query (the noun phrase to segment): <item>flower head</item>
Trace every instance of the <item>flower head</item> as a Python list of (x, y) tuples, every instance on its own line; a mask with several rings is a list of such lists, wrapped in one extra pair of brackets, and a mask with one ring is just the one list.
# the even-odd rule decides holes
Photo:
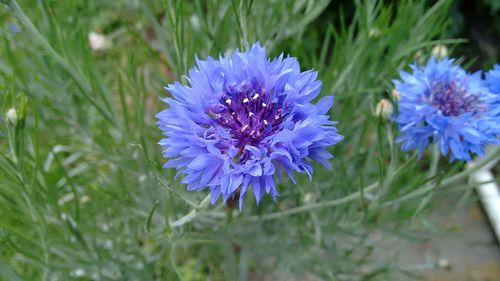
[(328, 159), (333, 156), (326, 149), (342, 139), (327, 113), (333, 103), (333, 96), (322, 97), (317, 104), (311, 104), (312, 100), (320, 94), (321, 82), (316, 79), (317, 73), (313, 71), (300, 72), (299, 64), (295, 58), (281, 56), (272, 60), (267, 59), (265, 49), (257, 43), (245, 52), (235, 51), (231, 57), (221, 57), (217, 60), (210, 57), (206, 60), (196, 60), (197, 65), (189, 71), (189, 86), (176, 82), (165, 88), (173, 96), (164, 100), (170, 107), (157, 114), (158, 124), (166, 137), (159, 142), (165, 149), (163, 156), (170, 158), (164, 167), (178, 169), (178, 174), (184, 174), (183, 183), (187, 184), (188, 190), (198, 190), (209, 189), (212, 205), (221, 195), (224, 202), (229, 198), (238, 197), (240, 209), (247, 190), (251, 187), (258, 203), (265, 193), (271, 194), (274, 199), (279, 195), (275, 185), (275, 179), (281, 179), (284, 172), (294, 181), (293, 172), (306, 173), (311, 177), (312, 169), (311, 160), (317, 161), (329, 168)]
[(466, 160), (471, 160), (470, 152), (480, 155), (484, 155), (484, 145), (490, 143), (498, 143), (499, 125), (499, 107), (495, 104), (496, 97), (485, 87), (481, 77), (481, 73), (468, 74), (460, 66), (454, 65), (451, 59), (438, 60), (431, 58), (425, 67), (412, 65), (413, 74), (401, 72), (401, 80), (394, 81), (397, 91), (401, 94), (398, 103), (398, 113), (395, 119), (399, 126), (401, 133), (397, 141), (403, 143), (402, 149), (407, 150), (418, 148), (420, 156), (430, 142), (439, 143), (441, 154), (446, 155), (451, 151), (451, 161), (455, 159)]

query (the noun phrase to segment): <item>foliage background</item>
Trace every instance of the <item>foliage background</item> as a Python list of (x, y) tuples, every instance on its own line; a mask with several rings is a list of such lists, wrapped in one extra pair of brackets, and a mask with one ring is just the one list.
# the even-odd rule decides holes
[[(382, 98), (390, 98), (393, 79), (413, 61), (424, 62), (436, 44), (444, 44), (472, 69), (487, 67), (498, 61), (499, 7), (497, 1), (370, 1), (286, 0), (140, 1), (135, 0), (103, 1), (3, 0), (0, 5), (0, 103), (2, 115), (0, 134), (0, 280), (246, 280), (274, 272), (313, 275), (324, 280), (406, 280), (414, 274), (411, 266), (399, 264), (397, 259), (379, 260), (370, 253), (378, 246), (370, 234), (375, 231), (422, 240), (435, 227), (424, 223), (415, 230), (408, 226), (408, 221), (423, 221), (432, 208), (433, 198), (452, 191), (470, 193), (463, 164), (436, 160), (433, 165), (428, 154), (418, 161), (414, 153), (402, 153), (392, 142), (397, 129), (373, 115), (373, 107)], [(179, 180), (174, 180), (175, 171), (162, 169), (161, 150), (156, 143), (161, 137), (153, 116), (165, 106), (158, 100), (168, 94), (161, 90), (167, 84), (182, 77), (193, 64), (195, 57), (217, 56), (257, 41), (266, 46), (270, 57), (283, 53), (298, 57), (303, 69), (316, 69), (323, 84), (322, 95), (335, 95), (336, 104), (331, 112), (346, 140), (331, 149), (336, 156), (331, 172), (317, 166), (311, 183), (306, 176), (300, 176), (296, 187), (289, 180), (280, 184), (281, 197), (276, 204), (267, 197), (258, 207), (247, 197), (243, 212), (231, 211), (220, 204), (200, 207), (204, 194), (187, 192)], [(92, 30), (107, 35), (109, 48), (94, 53), (89, 47), (88, 34)], [(17, 121), (13, 122), (3, 117), (10, 108), (17, 109)], [(191, 214), (189, 221), (177, 221), (186, 214)]]

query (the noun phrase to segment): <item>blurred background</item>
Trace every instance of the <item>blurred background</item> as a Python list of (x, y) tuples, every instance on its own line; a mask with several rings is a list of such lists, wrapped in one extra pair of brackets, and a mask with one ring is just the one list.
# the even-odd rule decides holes
[[(500, 0), (385, 1), (273, 0), (189, 0), (121, 0), (109, 1), (87, 0), (1, 0), (0, 5), (0, 265), (0, 280), (482, 280), (500, 280), (500, 249), (474, 192), (474, 185), (464, 176), (449, 180), (452, 175), (460, 175), (466, 164), (441, 159), (437, 179), (428, 175), (430, 158), (426, 153), (419, 161), (414, 153), (403, 153), (392, 143), (398, 128), (373, 113), (382, 97), (391, 100), (392, 82), (411, 63), (425, 63), (432, 53), (453, 57), (470, 71), (489, 69), (500, 57)], [(187, 192), (173, 170), (162, 169), (161, 149), (157, 143), (161, 137), (154, 115), (166, 106), (159, 99), (168, 95), (162, 88), (175, 80), (187, 83), (183, 77), (194, 63), (195, 55), (202, 59), (242, 49), (256, 41), (262, 42), (271, 58), (283, 53), (297, 57), (303, 70), (315, 69), (323, 83), (322, 95), (335, 95), (336, 104), (330, 114), (346, 140), (333, 147), (332, 171), (317, 166), (311, 183), (307, 176), (298, 176), (297, 186), (286, 180), (279, 185), (281, 196), (276, 203), (267, 197), (258, 207), (249, 195), (241, 212), (227, 208), (222, 203), (198, 209), (205, 193)], [(285, 216), (280, 212), (316, 204), (322, 207)], [(363, 197), (363, 188), (376, 182), (382, 188)], [(188, 214), (193, 216), (181, 224), (172, 223)], [(420, 190), (434, 183), (425, 193)], [(354, 199), (342, 202), (347, 195)]]

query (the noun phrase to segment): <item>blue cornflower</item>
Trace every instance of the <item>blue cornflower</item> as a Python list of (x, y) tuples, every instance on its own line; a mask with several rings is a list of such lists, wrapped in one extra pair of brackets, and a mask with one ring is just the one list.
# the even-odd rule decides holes
[(489, 143), (498, 143), (500, 120), (498, 112), (500, 108), (496, 102), (497, 98), (485, 86), (480, 72), (469, 74), (457, 65), (453, 65), (453, 59), (438, 60), (431, 58), (426, 66), (412, 65), (413, 75), (403, 71), (400, 73), (402, 81), (395, 80), (394, 83), (400, 96), (398, 103), (398, 113), (394, 120), (398, 123), (400, 130), (400, 135), (397, 140), (405, 151), (418, 148), (419, 157), (430, 142), (439, 143), (441, 152), (444, 156), (451, 152), (450, 162), (456, 159), (463, 160), (471, 160), (470, 152), (480, 155), (484, 155), (484, 146)]
[(500, 94), (500, 65), (495, 65), (494, 68), (485, 74), (485, 78), (486, 84), (489, 88), (491, 92), (496, 94)]
[(166, 137), (158, 143), (165, 148), (163, 155), (171, 159), (163, 167), (178, 169), (178, 174), (184, 174), (183, 183), (187, 184), (187, 190), (202, 190), (208, 187), (213, 205), (221, 195), (224, 202), (231, 198), (238, 199), (240, 209), (247, 190), (251, 186), (258, 204), (265, 193), (271, 194), (274, 200), (279, 195), (275, 183), (275, 179), (281, 180), (284, 172), (295, 182), (292, 172), (307, 173), (310, 177), (313, 170), (310, 160), (316, 160), (328, 168), (328, 161), (332, 156), (326, 149), (342, 139), (327, 113), (333, 104), (333, 96), (327, 96), (320, 99), (316, 105), (310, 102), (320, 94), (322, 83), (316, 79), (318, 72), (310, 71), (301, 72), (296, 58), (281, 56), (272, 60), (267, 59), (265, 48), (258, 43), (245, 52), (235, 51), (231, 57), (221, 57), (217, 60), (210, 57), (206, 60), (196, 60), (197, 65), (190, 70), (187, 78), (189, 86), (175, 82), (165, 88), (173, 96), (162, 100), (168, 104), (169, 108), (157, 114), (159, 127)]

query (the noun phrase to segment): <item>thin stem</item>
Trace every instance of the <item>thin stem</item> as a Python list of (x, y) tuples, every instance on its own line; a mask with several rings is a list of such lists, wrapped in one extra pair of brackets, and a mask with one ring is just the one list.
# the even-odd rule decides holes
[(491, 153), (488, 157), (483, 158), (474, 165), (471, 165), (465, 170), (460, 173), (454, 175), (442, 181), (442, 185), (448, 185), (456, 182), (468, 177), (470, 174), (476, 171), (481, 169), (483, 167), (489, 165), (491, 165), (499, 160), (500, 154), (500, 147), (496, 147)]
[[(184, 30), (180, 30), (179, 25), (180, 20), (178, 16), (179, 11), (179, 7), (177, 3), (172, 3), (175, 1), (169, 0), (163, 0), (162, 3), (167, 16), (168, 22), (170, 26), (173, 37), (173, 43), (176, 56), (177, 63), (176, 67), (177, 72), (177, 76), (180, 77), (182, 73), (186, 73), (186, 66), (184, 63), (182, 49), (180, 44), (183, 43), (180, 39), (180, 34), (182, 34)], [(182, 4), (182, 0), (180, 3)]]
[(436, 142), (433, 147), (433, 151), (431, 161), (431, 165), (429, 171), (429, 178), (433, 178), (436, 175), (439, 162), (441, 154), (440, 151), (439, 146)]
[(198, 216), (200, 210), (204, 208), (209, 205), (210, 199), (210, 195), (207, 195), (198, 205), (197, 207), (193, 209), (188, 213), (177, 220), (169, 223), (170, 227), (179, 227), (191, 221)]
[[(468, 177), (472, 173), (478, 170), (487, 165), (490, 165), (498, 161), (500, 156), (500, 148), (498, 147), (493, 150), (489, 156), (483, 158), (474, 165), (469, 165), (468, 168), (461, 172), (449, 177), (445, 179), (440, 183), (439, 187), (447, 186), (458, 182)], [(392, 204), (397, 204), (409, 200), (427, 193), (438, 186), (431, 185), (429, 186), (423, 185), (414, 191), (398, 198), (386, 202), (381, 206), (386, 206)]]
[(394, 137), (392, 131), (391, 125), (387, 123), (385, 127), (387, 139), (389, 145), (390, 151), (390, 163), (386, 173), (385, 177), (381, 183), (381, 187), (370, 205), (371, 208), (375, 203), (386, 194), (387, 190), (390, 186), (393, 180), (396, 173), (396, 169), (398, 161), (397, 158), (397, 149), (394, 143)]
[(263, 221), (276, 219), (295, 214), (306, 212), (313, 210), (340, 205), (346, 203), (356, 200), (361, 199), (362, 193), (370, 192), (371, 191), (379, 186), (379, 183), (374, 183), (358, 191), (344, 197), (332, 200), (314, 203), (308, 204), (278, 212), (272, 213), (267, 214), (262, 216), (250, 216), (242, 219), (244, 220), (253, 221)]
[(248, 43), (246, 22), (245, 18), (246, 12), (242, 11), (243, 1), (239, 1), (239, 5), (236, 0), (232, 0), (232, 5), (237, 22), (238, 28), (238, 30), (240, 34), (240, 46), (243, 50), (245, 48), (245, 44), (247, 44)]
[[(438, 145), (437, 143), (433, 145), (433, 150), (431, 158), (431, 163), (429, 169), (428, 178), (433, 180), (429, 181), (426, 186), (431, 189), (438, 186), (439, 185), (439, 181), (434, 179), (437, 173), (437, 170), (441, 154), (439, 147), (439, 143)], [(415, 217), (427, 204), (428, 204), (431, 199), (433, 194), (429, 193), (420, 203), (414, 214)]]

